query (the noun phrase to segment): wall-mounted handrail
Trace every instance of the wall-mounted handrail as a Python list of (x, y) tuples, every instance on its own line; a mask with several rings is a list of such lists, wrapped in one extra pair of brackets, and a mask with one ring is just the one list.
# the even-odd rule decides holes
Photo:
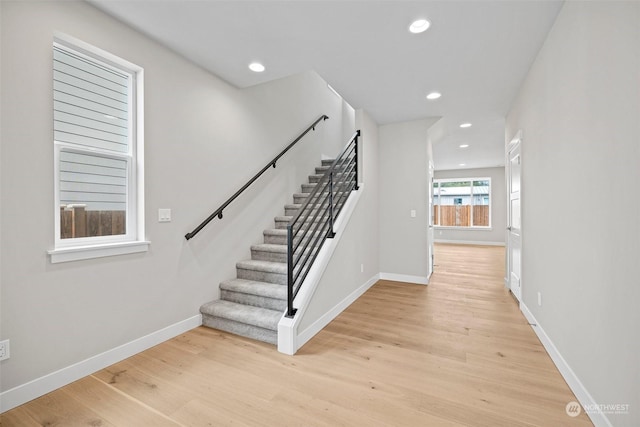
[(360, 135), (359, 129), (354, 134), (345, 147), (317, 183), (297, 212), (287, 225), (287, 268), (288, 272), (287, 285), (287, 317), (294, 317), (296, 310), (293, 306), (293, 302), (310, 270), (326, 238), (331, 238), (335, 237), (334, 223), (352, 190), (358, 190), (358, 139)]
[(312, 130), (315, 130), (315, 126), (320, 122), (328, 119), (328, 115), (322, 115), (316, 120), (292, 142), (270, 161), (255, 175), (206, 219), (191, 232), (186, 234), (185, 237), (188, 240), (195, 236), (200, 231), (211, 221), (216, 217), (222, 220), (224, 209), (231, 203), (266, 171), (271, 167), (275, 168), (277, 162), (280, 158), (303, 138), (306, 134)]

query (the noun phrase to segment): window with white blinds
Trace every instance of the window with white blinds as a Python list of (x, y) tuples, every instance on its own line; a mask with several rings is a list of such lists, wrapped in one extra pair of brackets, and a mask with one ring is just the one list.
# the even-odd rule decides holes
[[(53, 48), (53, 109), (56, 186), (56, 248), (132, 241), (138, 240), (137, 229), (138, 188), (136, 174), (142, 160), (137, 157), (137, 129), (136, 98), (138, 67), (121, 66), (117, 58), (105, 53), (107, 57), (101, 57), (100, 50), (83, 45), (80, 49), (66, 43), (55, 42)], [(134, 65), (122, 60), (122, 64)]]

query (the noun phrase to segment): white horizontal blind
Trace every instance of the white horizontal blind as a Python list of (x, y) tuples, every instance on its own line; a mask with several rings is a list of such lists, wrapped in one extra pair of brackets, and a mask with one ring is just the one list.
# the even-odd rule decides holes
[(60, 203), (66, 205), (85, 204), (87, 210), (106, 211), (125, 211), (127, 194), (127, 161), (119, 159), (113, 159), (92, 154), (78, 153), (66, 151), (61, 151), (59, 159), (60, 177), (59, 181)]
[[(122, 235), (127, 233), (133, 219), (129, 185), (135, 185), (132, 130), (135, 108), (133, 101), (133, 75), (101, 61), (58, 45), (53, 46), (53, 58), (54, 141), (57, 152), (57, 203), (56, 211), (60, 217), (60, 239), (86, 238)], [(76, 211), (80, 207), (86, 215)]]
[(54, 139), (58, 142), (75, 144), (95, 148), (125, 153), (129, 151), (129, 96), (130, 76), (127, 75), (54, 46), (54, 74), (53, 78), (54, 94)]

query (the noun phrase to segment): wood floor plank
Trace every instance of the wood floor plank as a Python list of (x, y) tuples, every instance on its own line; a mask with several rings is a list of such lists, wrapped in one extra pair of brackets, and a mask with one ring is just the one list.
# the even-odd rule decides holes
[(524, 427), (543, 426), (593, 426), (584, 412), (574, 419), (565, 414), (566, 403), (576, 400), (504, 285), (504, 248), (449, 245), (436, 245), (436, 268), (428, 286), (381, 280), (292, 357), (278, 353), (273, 346), (203, 327), (195, 329), (0, 416), (1, 427), (25, 427), (49, 425), (74, 426), (272, 426), (492, 426)]

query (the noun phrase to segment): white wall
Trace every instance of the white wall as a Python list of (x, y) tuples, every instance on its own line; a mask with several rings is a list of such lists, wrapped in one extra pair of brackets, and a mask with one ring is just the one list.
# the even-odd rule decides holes
[[(438, 119), (424, 119), (379, 126), (379, 137), (380, 153), (379, 157), (380, 189), (379, 201), (380, 241), (380, 271), (387, 274), (411, 276), (426, 279), (428, 274), (428, 244), (427, 240), (428, 218), (428, 169), (429, 155), (427, 130)], [(416, 217), (411, 219), (410, 210), (416, 210)]]
[[(1, 326), (0, 339), (11, 339), (11, 359), (2, 362), (0, 390), (5, 391), (198, 314), (199, 305), (218, 297), (218, 282), (235, 276), (235, 262), (249, 257), (249, 246), (262, 240), (262, 229), (273, 227), (273, 216), (283, 212), (283, 207), (318, 163), (322, 155), (334, 156), (354, 130), (355, 113), (313, 71), (241, 91), (227, 84), (84, 2), (1, 2), (1, 186)], [(61, 31), (145, 68), (145, 130), (146, 232), (152, 248), (146, 253), (51, 265), (46, 250), (53, 248), (53, 236), (52, 45), (54, 31)], [(183, 237), (323, 112), (331, 117), (263, 177), (256, 185), (228, 208), (222, 220), (215, 220), (188, 243)], [(172, 208), (173, 222), (157, 223), (157, 208)]]
[(456, 242), (470, 242), (481, 243), (504, 244), (505, 240), (506, 218), (506, 208), (505, 167), (490, 168), (466, 169), (457, 170), (435, 171), (435, 179), (487, 177), (491, 178), (491, 229), (449, 229), (445, 228), (441, 229), (435, 228), (435, 237), (436, 241)]
[[(580, 381), (598, 404), (629, 404), (629, 414), (607, 414), (611, 426), (640, 426), (640, 284), (637, 265), (640, 258), (640, 191), (629, 194), (627, 186), (638, 187), (640, 175), (640, 2), (565, 2), (507, 117), (507, 142), (522, 128), (522, 218), (523, 258), (522, 275), (523, 301)], [(537, 304), (537, 292), (542, 293), (542, 307)], [(593, 194), (599, 194), (598, 203), (591, 203)]]
[(361, 130), (361, 137), (359, 141), (359, 152), (362, 173), (359, 180), (363, 183), (362, 189), (363, 193), (344, 233), (318, 285), (311, 301), (299, 323), (298, 331), (301, 333), (373, 277), (379, 273), (379, 240), (377, 232), (379, 226), (378, 203), (379, 174), (378, 169), (379, 158), (378, 126), (365, 111), (359, 109), (356, 113), (356, 127)]

